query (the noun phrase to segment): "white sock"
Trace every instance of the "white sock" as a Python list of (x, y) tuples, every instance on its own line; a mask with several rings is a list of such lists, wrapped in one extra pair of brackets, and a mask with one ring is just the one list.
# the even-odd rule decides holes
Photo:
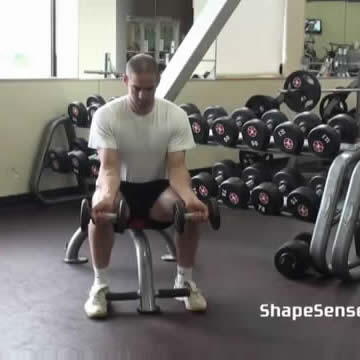
[(94, 274), (94, 286), (101, 286), (108, 285), (107, 272), (107, 267), (105, 268), (98, 268), (94, 265), (93, 264)]
[(192, 279), (192, 267), (187, 268), (177, 265), (177, 283), (182, 286), (182, 284), (183, 286), (185, 281), (191, 281)]

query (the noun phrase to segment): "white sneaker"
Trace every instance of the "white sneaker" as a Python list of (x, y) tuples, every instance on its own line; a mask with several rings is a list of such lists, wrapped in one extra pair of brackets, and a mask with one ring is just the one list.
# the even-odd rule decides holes
[(185, 303), (185, 308), (190, 311), (206, 311), (207, 307), (207, 302), (205, 298), (202, 294), (200, 290), (193, 281), (185, 281), (184, 284), (178, 283), (176, 279), (175, 282), (174, 288), (181, 288), (185, 287), (189, 288), (190, 292), (190, 296), (188, 297), (180, 297), (176, 298), (177, 300), (182, 301)]
[(108, 306), (106, 298), (106, 293), (109, 291), (108, 286), (104, 285), (105, 286), (92, 286), (92, 287), (89, 293), (89, 297), (84, 306), (85, 312), (89, 318), (103, 318), (107, 316), (108, 310)]

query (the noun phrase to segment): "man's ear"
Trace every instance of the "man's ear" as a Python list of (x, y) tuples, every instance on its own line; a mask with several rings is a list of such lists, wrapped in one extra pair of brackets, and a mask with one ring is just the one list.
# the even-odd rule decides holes
[(127, 74), (125, 74), (123, 80), (126, 85), (128, 85), (129, 78)]

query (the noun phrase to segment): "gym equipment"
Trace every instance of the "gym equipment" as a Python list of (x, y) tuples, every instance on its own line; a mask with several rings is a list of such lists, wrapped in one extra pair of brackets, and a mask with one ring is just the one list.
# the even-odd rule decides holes
[[(156, 298), (163, 298), (182, 297), (189, 296), (190, 292), (188, 288), (171, 289), (160, 289), (156, 291), (154, 287), (152, 257), (149, 240), (144, 231), (145, 227), (141, 219), (133, 219), (133, 221), (127, 224), (125, 228), (128, 232), (134, 242), (136, 250), (136, 254), (138, 274), (138, 290), (124, 293), (114, 292), (107, 293), (106, 297), (107, 301), (126, 300), (135, 300), (139, 299), (139, 303), (138, 312), (144, 314), (158, 313), (160, 310), (156, 303)], [(87, 231), (82, 231), (80, 226), (75, 232), (65, 247), (65, 255), (64, 262), (70, 264), (80, 264), (85, 263), (89, 260), (85, 257), (79, 256), (79, 251), (87, 236)], [(171, 249), (175, 257), (176, 254), (172, 236), (166, 230), (156, 230), (164, 239), (169, 249)], [(85, 214), (83, 219), (85, 224), (85, 218), (90, 222), (89, 214), (90, 208), (86, 205), (81, 212)], [(119, 208), (117, 214), (108, 214), (113, 221), (117, 221), (119, 214), (123, 213), (122, 208)]]
[(280, 213), (284, 204), (285, 196), (293, 190), (301, 186), (305, 183), (305, 178), (296, 169), (290, 168), (284, 168), (273, 175), (272, 182), (262, 183), (255, 187), (251, 196), (251, 202), (257, 212), (267, 215), (276, 215)]
[(227, 116), (227, 111), (222, 107), (217, 105), (208, 107), (204, 110), (203, 116), (199, 113), (194, 113), (188, 116), (191, 126), (195, 142), (202, 144), (208, 143), (210, 135), (210, 129), (214, 121), (218, 118), (222, 117)]
[(86, 139), (77, 137), (73, 139), (70, 144), (70, 149), (73, 150), (82, 151), (88, 155), (88, 156), (92, 155), (97, 151), (88, 147), (88, 142)]
[(86, 105), (88, 109), (90, 106), (95, 104), (101, 106), (105, 104), (106, 102), (102, 96), (95, 94), (90, 96), (89, 96), (86, 101)]
[(239, 136), (241, 129), (246, 123), (252, 119), (257, 118), (254, 112), (248, 108), (244, 107), (242, 108), (234, 109), (230, 117), (224, 116), (218, 118), (213, 122), (211, 127), (213, 136), (215, 141), (220, 144), (226, 146), (233, 147), (239, 143)]
[(295, 71), (288, 76), (281, 91), (279, 96), (275, 98), (269, 96), (259, 95), (252, 96), (246, 103), (246, 106), (253, 110), (259, 118), (267, 111), (273, 109), (279, 109), (280, 104), (284, 103), (292, 110), (297, 113), (312, 110), (317, 104), (321, 96), (321, 87), (317, 78), (309, 72), (303, 71)]
[[(331, 118), (337, 114), (346, 113), (348, 112), (348, 107), (346, 101), (347, 94), (345, 97), (340, 93), (336, 93), (334, 94), (329, 94), (323, 97), (319, 105), (319, 112), (322, 119), (325, 123)], [(335, 105), (330, 108), (330, 104), (334, 101)]]
[(76, 101), (77, 102), (73, 102), (68, 105), (68, 113), (69, 117), (73, 124), (80, 128), (88, 128), (88, 114), (87, 109), (83, 103)]
[(305, 137), (307, 136), (311, 129), (321, 124), (321, 120), (318, 115), (311, 112), (303, 112), (296, 115), (293, 122), (289, 121), (278, 125), (275, 129), (273, 133), (274, 142), (278, 148), (282, 151), (286, 153), (293, 154), (298, 154), (302, 151), (304, 143)]
[[(187, 211), (187, 210), (184, 206), (183, 201), (180, 200), (175, 202), (173, 209), (174, 225), (175, 228), (178, 233), (181, 234), (184, 232), (186, 220), (187, 221), (191, 220), (193, 216), (193, 213)], [(218, 230), (221, 224), (219, 208), (216, 199), (212, 198), (206, 201), (206, 205), (208, 206), (209, 214), (209, 222), (214, 230)]]
[(304, 277), (307, 271), (312, 265), (309, 248), (310, 248), (311, 238), (312, 234), (304, 232), (297, 235), (294, 239), (287, 242), (278, 249), (275, 255), (274, 259), (275, 267), (281, 274), (290, 279), (299, 279)]
[(302, 220), (306, 221), (315, 222), (319, 210), (321, 198), (323, 194), (326, 181), (326, 176), (316, 175), (309, 180), (308, 186), (301, 186), (289, 193), (287, 200), (287, 208), (292, 215)]
[(250, 147), (256, 150), (266, 150), (270, 143), (270, 139), (273, 132), (276, 127), (280, 124), (288, 121), (287, 116), (278, 109), (269, 110), (262, 115), (261, 119), (253, 119), (248, 121), (243, 125), (241, 130), (243, 141), (246, 144)]
[(191, 103), (186, 103), (179, 105), (180, 107), (181, 108), (186, 112), (188, 116), (194, 114), (201, 114), (200, 110), (199, 109), (195, 104)]
[(230, 160), (224, 160), (214, 164), (212, 168), (212, 175), (206, 172), (201, 172), (193, 177), (192, 178), (192, 186), (193, 190), (197, 196), (201, 200), (206, 200), (212, 197), (217, 197), (218, 185), (225, 180), (230, 177), (236, 175), (237, 166), (234, 161)]
[(88, 159), (90, 171), (89, 170), (90, 176), (97, 178), (99, 174), (100, 166), (100, 162), (98, 154), (94, 154), (90, 156), (89, 155)]
[(242, 171), (241, 178), (237, 177), (231, 177), (220, 184), (219, 189), (219, 197), (223, 202), (227, 206), (231, 208), (247, 208), (250, 197), (250, 193), (255, 186), (270, 179), (271, 177), (270, 170), (266, 164), (262, 162), (259, 162), (249, 166)]
[(64, 195), (51, 195), (44, 190), (41, 190), (41, 181), (46, 169), (50, 166), (50, 162), (48, 156), (53, 137), (57, 130), (62, 127), (65, 132), (68, 148), (71, 148), (71, 142), (76, 138), (74, 126), (68, 117), (64, 115), (50, 120), (43, 131), (38, 151), (35, 157), (35, 161), (30, 179), (30, 190), (41, 203), (49, 205), (74, 200), (80, 200), (85, 197), (91, 197), (93, 183), (84, 178), (76, 177), (77, 188), (75, 193)]
[(341, 142), (354, 143), (358, 134), (358, 127), (356, 122), (353, 117), (347, 114), (338, 114), (329, 120), (327, 124), (322, 124), (312, 129), (308, 135), (308, 141), (310, 150), (318, 156), (321, 157), (331, 157), (339, 153)]
[(68, 154), (68, 151), (62, 148), (57, 148), (49, 150), (47, 156), (49, 160), (49, 165), (52, 170), (59, 173), (70, 173), (72, 170), (72, 164)]
[(79, 150), (73, 150), (68, 155), (72, 165), (72, 170), (74, 174), (80, 177), (88, 177), (91, 175), (90, 171), (90, 167), (88, 155), (83, 151)]
[[(125, 229), (127, 224), (126, 225), (127, 220), (126, 216), (128, 212), (127, 209), (127, 205), (124, 200), (120, 200), (116, 213), (103, 213), (103, 216), (107, 218), (115, 227), (115, 231), (120, 232), (118, 233), (123, 233)], [(81, 203), (80, 218), (80, 227), (83, 232), (87, 232), (89, 221), (93, 220), (91, 212), (92, 210), (89, 203), (88, 199), (83, 199)]]

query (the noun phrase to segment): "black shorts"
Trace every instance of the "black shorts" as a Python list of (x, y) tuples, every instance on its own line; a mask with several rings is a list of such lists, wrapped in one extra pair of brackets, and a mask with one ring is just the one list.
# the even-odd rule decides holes
[(162, 192), (164, 192), (169, 186), (169, 181), (165, 179), (142, 183), (121, 182), (120, 191), (124, 197), (130, 209), (130, 214), (129, 223), (134, 222), (134, 219), (144, 223), (144, 227), (155, 229), (165, 229), (173, 224), (170, 222), (161, 222), (150, 219), (150, 211), (156, 201)]

